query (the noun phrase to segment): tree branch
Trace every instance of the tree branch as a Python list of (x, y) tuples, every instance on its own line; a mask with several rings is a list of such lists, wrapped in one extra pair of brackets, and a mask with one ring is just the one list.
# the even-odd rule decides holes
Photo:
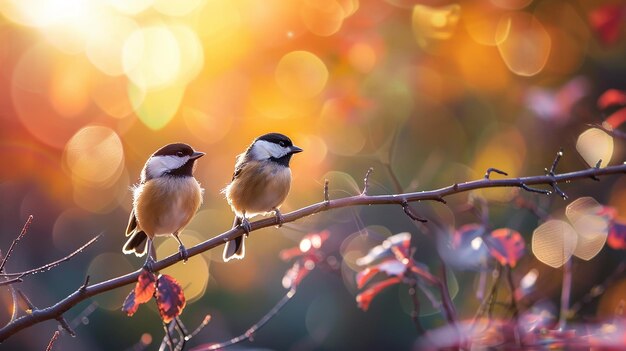
[[(626, 173), (626, 164), (622, 164), (603, 168), (590, 168), (570, 173), (502, 179), (482, 179), (450, 185), (436, 190), (386, 195), (359, 195), (319, 202), (283, 215), (285, 224), (313, 214), (334, 209), (352, 206), (392, 204), (401, 206), (404, 202), (429, 201), (440, 201), (444, 197), (481, 188), (510, 187), (524, 188), (524, 185), (550, 185), (574, 181), (587, 178)], [(142, 268), (136, 271), (99, 283), (83, 287), (81, 281), (81, 286), (64, 299), (49, 307), (35, 310), (30, 314), (18, 318), (0, 329), (0, 343), (19, 331), (41, 322), (57, 318), (80, 302), (95, 295), (136, 282)], [(222, 245), (226, 242), (244, 234), (244, 230), (238, 226), (188, 249), (189, 257), (196, 255)], [(176, 253), (159, 261), (154, 264), (154, 270), (160, 270), (173, 265), (181, 260), (180, 256)], [(275, 225), (275, 218), (271, 217), (250, 223), (252, 232), (257, 230)]]

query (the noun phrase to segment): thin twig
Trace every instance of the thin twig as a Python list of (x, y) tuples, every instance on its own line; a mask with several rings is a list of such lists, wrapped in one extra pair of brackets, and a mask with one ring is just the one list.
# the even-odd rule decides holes
[[(190, 334), (189, 335), (185, 329), (185, 332), (186, 336), (184, 337), (185, 341), (189, 341), (190, 340), (194, 337), (210, 322), (211, 318), (211, 316), (207, 314), (203, 320), (194, 331)], [(184, 347), (184, 343), (179, 343), (175, 349), (174, 351), (180, 351)]]
[(55, 331), (46, 348), (46, 351), (52, 351), (54, 344), (58, 338), (60, 334), (59, 330)]
[(329, 194), (329, 180), (327, 179), (325, 179), (324, 186), (324, 201), (327, 205), (330, 201)]
[(416, 215), (413, 210), (411, 206), (409, 205), (407, 201), (404, 201), (401, 205), (403, 209), (405, 214), (410, 218), (415, 221), (418, 221), (423, 223), (427, 222), (427, 220)]
[[(341, 208), (355, 206), (392, 204), (400, 205), (404, 202), (429, 201), (472, 190), (499, 187), (522, 187), (522, 185), (532, 185), (568, 182), (584, 179), (594, 176), (603, 176), (626, 173), (626, 164), (621, 164), (598, 169), (592, 168), (552, 176), (542, 175), (516, 178), (498, 179), (481, 179), (462, 183), (458, 183), (435, 190), (385, 195), (351, 196), (333, 200), (329, 203), (323, 202), (316, 203), (283, 215), (285, 224), (320, 212)], [(84, 289), (78, 289), (66, 297), (51, 306), (17, 318), (0, 329), (0, 343), (19, 331), (47, 320), (54, 319), (87, 298), (136, 282), (141, 269), (130, 273), (88, 286)], [(235, 227), (188, 249), (189, 258), (220, 246), (233, 239), (245, 233), (241, 227)], [(173, 265), (182, 260), (179, 254), (175, 253), (153, 264), (154, 270), (160, 270)], [(252, 222), (250, 232), (275, 225), (275, 218), (271, 217)]]
[(369, 178), (374, 169), (372, 168), (374, 167), (370, 167), (367, 171), (364, 178), (363, 183), (364, 184), (363, 188), (362, 195), (368, 195), (369, 185)]
[[(73, 252), (62, 258), (53, 262), (49, 263), (37, 268), (32, 269), (27, 271), (14, 273), (6, 273), (0, 274), (0, 276), (9, 277), (9, 278), (16, 277), (20, 279), (25, 277), (29, 275), (36, 274), (47, 271), (58, 266), (62, 263), (69, 260), (86, 249), (88, 247), (100, 238), (101, 235), (98, 235), (80, 247)], [(10, 284), (10, 281), (0, 281), (0, 286)]]
[(507, 281), (511, 296), (510, 307), (512, 311), (513, 315), (513, 319), (517, 320), (517, 318), (519, 314), (517, 303), (515, 296), (515, 287), (512, 274), (512, 269), (511, 267), (507, 265), (506, 268)]
[(563, 266), (563, 276), (561, 298), (560, 315), (557, 330), (565, 330), (566, 325), (569, 317), (569, 305), (572, 287), (572, 260), (570, 257)]
[(420, 307), (419, 299), (417, 297), (417, 285), (415, 281), (414, 283), (410, 284), (408, 292), (413, 304), (413, 309), (411, 312), (411, 317), (415, 326), (418, 335), (424, 334), (424, 330), (421, 324), (419, 319)]
[(265, 315), (261, 319), (242, 334), (225, 342), (203, 346), (196, 347), (191, 351), (215, 350), (220, 349), (237, 344), (243, 341), (251, 339), (258, 330), (262, 327), (284, 307), (293, 297), (296, 292), (296, 288), (291, 288), (275, 306)]
[[(547, 175), (554, 177), (555, 175), (556, 169), (560, 160), (563, 156), (563, 149), (561, 148), (557, 154), (554, 160), (550, 169), (550, 170), (545, 169)], [(554, 181), (550, 183), (550, 184), (555, 192), (565, 200), (569, 197), (558, 187), (556, 181)]]
[(7, 262), (13, 251), (15, 246), (25, 235), (28, 231), (33, 219), (33, 215), (29, 215), (19, 235), (13, 241), (8, 250), (1, 263), (0, 264), (0, 273), (2, 273)]
[(485, 179), (489, 179), (490, 178), (490, 174), (493, 172), (506, 176), (509, 174), (501, 170), (494, 168), (488, 168), (484, 176)]
[(626, 261), (622, 261), (616, 268), (601, 284), (595, 285), (577, 302), (573, 304), (569, 311), (569, 315), (577, 315), (581, 308), (595, 299), (603, 295), (607, 287), (611, 285), (621, 278), (622, 274), (626, 271)]

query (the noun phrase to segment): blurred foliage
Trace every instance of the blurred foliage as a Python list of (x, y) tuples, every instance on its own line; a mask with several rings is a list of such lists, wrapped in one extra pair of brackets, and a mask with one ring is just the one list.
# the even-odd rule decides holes
[[(4, 252), (30, 213), (36, 218), (6, 270), (22, 271), (63, 256), (101, 232), (104, 238), (61, 268), (19, 284), (38, 307), (50, 305), (80, 286), (88, 273), (94, 283), (139, 268), (142, 260), (122, 255), (123, 233), (131, 206), (129, 187), (136, 182), (147, 156), (168, 142), (184, 141), (208, 155), (198, 162), (196, 176), (206, 190), (203, 207), (182, 236), (183, 241), (194, 244), (229, 229), (233, 215), (219, 192), (231, 178), (235, 157), (258, 135), (271, 131), (283, 132), (306, 151), (292, 160), (293, 185), (283, 213), (323, 199), (323, 179), (329, 179), (331, 198), (357, 193), (366, 170), (373, 165), (369, 193), (392, 193), (395, 188), (387, 167), (391, 167), (405, 191), (426, 190), (481, 177), (489, 166), (501, 169), (513, 177), (541, 174), (561, 146), (565, 152), (559, 171), (577, 170), (602, 156), (604, 165), (622, 163), (624, 143), (597, 130), (581, 135), (589, 124), (600, 124), (609, 113), (595, 102), (608, 89), (626, 89), (626, 33), (623, 25), (626, 9), (621, 1), (509, 0), (473, 1), (422, 0), (199, 0), (179, 1), (157, 0), (9, 0), (0, 2), (0, 192), (0, 247)], [(214, 318), (193, 342), (223, 341), (242, 332), (267, 311), (284, 292), (281, 281), (288, 266), (278, 258), (280, 250), (296, 245), (305, 233), (329, 230), (327, 261), (339, 271), (315, 270), (304, 279), (294, 300), (256, 336), (254, 346), (276, 349), (409, 349), (417, 337), (410, 318), (411, 306), (405, 287), (389, 287), (364, 314), (356, 305), (355, 261), (392, 234), (410, 230), (418, 259), (437, 271), (435, 234), (478, 221), (471, 213), (456, 210), (468, 201), (468, 193), (452, 196), (447, 204), (416, 204), (417, 214), (446, 225), (414, 227), (399, 207), (348, 208), (311, 217), (279, 229), (266, 229), (251, 236), (245, 261), (222, 264), (220, 249), (208, 252), (168, 271), (188, 292), (183, 319), (188, 326), (200, 325), (208, 312)], [(118, 289), (93, 298), (99, 307), (87, 318), (80, 317), (86, 302), (67, 313), (68, 321), (79, 315), (76, 339), (61, 336), (56, 345), (63, 349), (125, 349), (159, 341), (163, 333), (156, 306), (150, 302), (130, 319), (120, 310), (128, 289)], [(491, 227), (517, 230), (527, 242), (540, 222), (530, 211), (512, 205), (517, 193), (511, 189), (488, 189), (476, 193), (489, 201)], [(593, 196), (599, 203), (615, 207), (617, 218), (626, 219), (626, 179), (615, 177), (561, 186), (570, 197)], [(538, 277), (535, 294), (526, 295), (528, 307), (540, 300), (558, 300), (561, 271), (541, 265), (528, 251), (518, 262), (513, 275), (518, 281), (532, 268)], [(589, 262), (575, 261), (573, 301), (608, 275), (621, 255), (608, 249)], [(451, 278), (461, 287), (453, 298), (460, 316), (471, 316), (480, 302), (474, 295), (477, 273), (454, 270)], [(12, 337), (2, 348), (43, 349), (52, 335), (55, 323), (47, 322)], [(522, 194), (545, 211), (559, 215), (568, 202), (535, 194)], [(626, 290), (623, 283), (598, 303), (606, 315)], [(10, 293), (2, 288), (0, 322), (7, 322), (11, 311)], [(426, 329), (444, 324), (439, 313), (421, 317)], [(157, 239), (159, 257), (176, 251), (175, 244)], [(595, 316), (595, 302), (581, 312)]]

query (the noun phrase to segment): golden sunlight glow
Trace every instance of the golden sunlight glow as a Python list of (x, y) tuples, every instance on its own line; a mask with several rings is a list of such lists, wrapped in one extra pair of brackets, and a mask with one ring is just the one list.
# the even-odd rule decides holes
[(581, 134), (578, 138), (576, 145), (577, 150), (585, 161), (590, 166), (595, 166), (601, 160), (600, 167), (602, 168), (607, 166), (612, 158), (614, 147), (613, 138), (601, 129), (595, 128), (590, 128)]
[[(348, 112), (343, 102), (338, 99), (330, 99), (324, 103), (318, 123), (319, 127), (327, 130), (324, 140), (325, 140), (328, 150), (336, 154), (349, 156), (354, 155), (361, 151), (365, 145), (366, 139), (361, 130), (352, 124), (349, 116), (346, 115)], [(325, 128), (330, 125), (334, 126), (334, 128)]]
[(155, 25), (136, 30), (132, 33), (125, 42), (123, 49), (123, 63), (124, 71), (132, 82), (139, 87), (146, 90), (162, 88), (175, 81), (180, 73), (181, 67), (181, 50), (175, 34), (168, 27), (161, 25)]
[(195, 10), (203, 4), (207, 0), (189, 0), (181, 1), (159, 0), (154, 0), (154, 4), (153, 7), (160, 13), (164, 15), (171, 16), (183, 16), (188, 14)]
[(91, 31), (86, 44), (86, 55), (94, 66), (107, 75), (116, 76), (124, 73), (124, 69), (122, 59), (124, 46), (126, 41), (130, 35), (140, 28), (133, 19), (127, 17), (111, 15), (106, 18), (106, 25), (102, 25)]
[(344, 9), (336, 0), (303, 0), (301, 4), (300, 15), (304, 24), (310, 32), (320, 36), (330, 36), (338, 32), (340, 29), (346, 16)]

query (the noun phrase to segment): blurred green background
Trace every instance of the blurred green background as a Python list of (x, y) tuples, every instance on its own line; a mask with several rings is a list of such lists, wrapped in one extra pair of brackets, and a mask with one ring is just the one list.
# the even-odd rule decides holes
[[(139, 268), (144, 260), (120, 253), (131, 203), (129, 187), (136, 182), (147, 156), (166, 143), (183, 141), (208, 154), (197, 163), (196, 177), (205, 189), (204, 205), (181, 237), (188, 247), (230, 229), (232, 214), (220, 191), (231, 179), (235, 158), (258, 135), (272, 131), (286, 133), (304, 152), (294, 157), (292, 190), (282, 210), (287, 212), (322, 200), (324, 179), (329, 179), (332, 199), (358, 193), (366, 170), (373, 166), (371, 193), (384, 194), (396, 192), (386, 167), (389, 163), (406, 191), (428, 190), (482, 177), (487, 167), (497, 167), (513, 177), (542, 174), (561, 146), (566, 153), (558, 169), (564, 172), (588, 167), (576, 148), (588, 148), (614, 165), (623, 161), (623, 143), (602, 135), (581, 146), (578, 135), (607, 116), (595, 104), (599, 95), (609, 88), (626, 89), (626, 44), (623, 25), (626, 9), (621, 1), (499, 0), (484, 1), (350, 0), (185, 0), (8, 0), (0, 2), (0, 245), (4, 254), (30, 213), (35, 220), (6, 267), (9, 272), (23, 271), (62, 257), (98, 234), (104, 235), (96, 244), (57, 269), (28, 278), (18, 286), (39, 307), (49, 306), (78, 288), (88, 274), (95, 283)], [(250, 236), (246, 260), (222, 264), (220, 247), (164, 271), (180, 281), (189, 300), (181, 319), (192, 329), (209, 313), (213, 320), (190, 344), (222, 341), (246, 331), (285, 293), (280, 280), (291, 264), (280, 261), (278, 251), (297, 245), (303, 234), (328, 229), (331, 235), (323, 250), (340, 263), (338, 269), (317, 269), (305, 279), (293, 301), (244, 347), (284, 350), (410, 349), (416, 339), (406, 287), (393, 287), (376, 298), (367, 313), (357, 309), (354, 261), (391, 234), (407, 230), (413, 234), (417, 259), (436, 269), (435, 243), (427, 226), (415, 227), (398, 206), (352, 207), (311, 216), (280, 228), (263, 229)], [(77, 338), (62, 335), (56, 347), (68, 350), (156, 349), (163, 332), (155, 306), (151, 302), (130, 319), (119, 309), (131, 286), (99, 295), (65, 313), (76, 324)], [(508, 226), (520, 231), (528, 241), (538, 221), (531, 213), (511, 206), (515, 189), (490, 189), (478, 193), (490, 202), (492, 227)], [(585, 195), (615, 207), (626, 219), (626, 180), (611, 176), (598, 183), (587, 180), (562, 187), (572, 198)], [(415, 206), (422, 216), (444, 222), (451, 228), (478, 220), (469, 213), (456, 211), (467, 201), (468, 193), (449, 197), (449, 205), (421, 203)], [(598, 272), (575, 280), (574, 299), (607, 274), (623, 254), (608, 250), (589, 262), (576, 261), (578, 272)], [(471, 318), (480, 301), (475, 300), (476, 272), (453, 272), (455, 302), (461, 318)], [(50, 320), (11, 337), (0, 349), (44, 349), (57, 325)], [(561, 270), (542, 268), (533, 301), (558, 299)], [(568, 201), (536, 194), (521, 194), (559, 217)], [(12, 311), (11, 294), (2, 286), (0, 322), (7, 322)], [(157, 238), (159, 258), (177, 251), (175, 240)], [(438, 312), (426, 309), (423, 322), (428, 329), (444, 324)], [(529, 252), (514, 274), (518, 280), (536, 263)], [(586, 312), (592, 316), (611, 311), (613, 300), (590, 307)], [(96, 308), (83, 319), (84, 309)]]

